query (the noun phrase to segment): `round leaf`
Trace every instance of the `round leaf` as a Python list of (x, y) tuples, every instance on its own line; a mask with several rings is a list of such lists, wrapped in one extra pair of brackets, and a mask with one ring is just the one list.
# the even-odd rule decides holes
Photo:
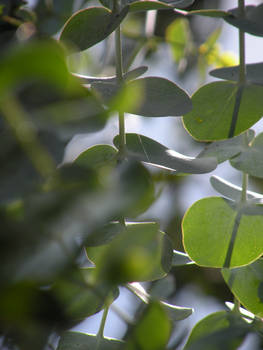
[(258, 258), (263, 252), (263, 238), (262, 234), (263, 226), (263, 207), (250, 204), (246, 204), (237, 206), (234, 202), (218, 197), (210, 197), (198, 201), (189, 208), (184, 217), (182, 225), (184, 247), (189, 257), (199, 265), (211, 267), (235, 267), (249, 264)]
[(60, 40), (71, 45), (71, 48), (76, 51), (82, 51), (94, 45), (103, 40), (107, 37), (117, 28), (128, 12), (128, 7), (123, 8), (123, 10), (119, 13), (113, 13), (109, 10), (103, 7), (90, 7), (90, 8), (79, 11), (69, 18), (62, 30)]
[(197, 140), (208, 141), (220, 140), (232, 137), (241, 133), (256, 123), (260, 119), (263, 114), (263, 100), (262, 98), (263, 90), (262, 86), (246, 84), (245, 86), (239, 87), (238, 84), (230, 82), (214, 82), (201, 87), (192, 97), (193, 109), (190, 113), (186, 114), (183, 119), (184, 125), (188, 132)]
[[(131, 134), (127, 133), (126, 136), (126, 144), (128, 155), (132, 158), (160, 167), (184, 173), (204, 173), (209, 172), (215, 169), (217, 165), (217, 163), (214, 158), (199, 159), (185, 156), (175, 151), (169, 149), (154, 140), (142, 135), (136, 134)], [(119, 148), (119, 136), (114, 137), (114, 144)]]
[(251, 145), (251, 146), (245, 148), (241, 153), (235, 157), (230, 161), (231, 165), (237, 169), (245, 172), (251, 175), (256, 177), (263, 178), (263, 161), (262, 157), (263, 145), (263, 133), (261, 133), (254, 139)]
[(241, 304), (254, 314), (262, 318), (263, 316), (263, 260), (260, 259), (250, 265), (231, 270), (227, 269), (222, 270), (223, 277), (234, 295), (240, 300)]

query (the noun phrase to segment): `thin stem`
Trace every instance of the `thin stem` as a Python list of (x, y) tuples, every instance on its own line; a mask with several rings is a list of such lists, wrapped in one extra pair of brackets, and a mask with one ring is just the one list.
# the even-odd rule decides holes
[[(240, 67), (239, 72), (239, 84), (244, 84), (246, 80), (246, 74), (245, 55), (245, 32), (239, 29), (239, 63)], [(240, 17), (245, 17), (245, 1), (243, 0), (238, 0), (238, 4), (239, 14)]]
[(237, 313), (240, 313), (240, 302), (235, 296), (234, 299), (234, 307), (233, 311)]
[(247, 195), (248, 179), (248, 174), (244, 172), (243, 171), (242, 178), (242, 189), (241, 198), (241, 202), (245, 202), (247, 199)]
[(101, 321), (99, 330), (97, 334), (97, 338), (96, 349), (97, 350), (100, 348), (101, 340), (103, 339), (104, 335), (104, 330), (108, 313), (110, 305), (111, 304), (106, 301), (106, 305), (104, 309)]

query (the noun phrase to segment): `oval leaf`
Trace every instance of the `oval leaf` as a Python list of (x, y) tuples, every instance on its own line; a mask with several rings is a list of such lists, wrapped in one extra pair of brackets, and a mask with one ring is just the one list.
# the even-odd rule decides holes
[(263, 207), (250, 204), (239, 205), (239, 207), (230, 201), (219, 197), (210, 197), (198, 201), (192, 205), (185, 214), (182, 225), (184, 247), (189, 257), (199, 265), (211, 267), (235, 267), (249, 264), (258, 258), (263, 252), (263, 238), (262, 234), (263, 226)]
[(142, 89), (142, 95), (139, 107), (128, 109), (130, 110), (125, 111), (134, 114), (141, 115), (147, 117), (181, 116), (182, 115), (189, 112), (192, 108), (192, 104), (190, 99), (186, 92), (184, 91), (171, 81), (167, 79), (156, 77), (147, 77), (134, 80), (128, 83), (128, 87)]
[(175, 13), (176, 12), (183, 15), (197, 15), (210, 17), (223, 18), (230, 15), (229, 14), (229, 13), (225, 11), (213, 9), (205, 10), (199, 10), (189, 11), (179, 10), (175, 9)]
[(110, 166), (116, 165), (117, 161), (117, 150), (113, 147), (109, 145), (95, 145), (83, 152), (75, 159), (74, 163), (80, 166), (91, 168), (95, 168), (96, 169), (100, 167), (107, 166), (112, 165)]
[(254, 139), (251, 145), (251, 146), (246, 147), (240, 154), (235, 157), (230, 161), (231, 165), (237, 169), (245, 172), (251, 175), (256, 177), (263, 178), (263, 159), (262, 155), (263, 149), (263, 133), (261, 133)]
[(213, 82), (202, 87), (192, 96), (193, 108), (192, 112), (185, 115), (183, 119), (184, 125), (188, 132), (197, 140), (208, 141), (220, 140), (232, 137), (241, 133), (256, 123), (260, 119), (263, 114), (263, 101), (262, 97), (263, 91), (263, 87), (256, 85), (247, 84), (240, 88), (238, 84), (230, 82)]
[(248, 324), (240, 318), (237, 314), (230, 312), (225, 311), (221, 311), (209, 315), (197, 323), (193, 329), (185, 346), (183, 350), (205, 350), (207, 349), (220, 350), (224, 348), (228, 350), (236, 350), (242, 342), (247, 334), (251, 330)]
[[(261, 62), (259, 63), (251, 64), (247, 64), (246, 67), (246, 79), (248, 83), (257, 84), (263, 85), (263, 63)], [(239, 80), (239, 66), (235, 66), (231, 67), (228, 67), (220, 68), (210, 71), (209, 74), (214, 77), (226, 80), (237, 81)]]
[[(142, 135), (136, 134), (131, 134), (127, 133), (126, 136), (126, 144), (128, 155), (132, 158), (157, 166), (184, 173), (204, 173), (209, 172), (215, 169), (217, 165), (217, 163), (214, 158), (199, 159), (185, 156), (181, 154), (167, 148), (154, 140)], [(119, 148), (119, 136), (114, 137), (114, 144)]]
[[(210, 178), (210, 182), (213, 187), (217, 192), (226, 197), (235, 201), (240, 201), (241, 199), (242, 192), (242, 188), (231, 183), (217, 176), (213, 176)], [(250, 199), (254, 199), (259, 198), (257, 199), (263, 198), (263, 195), (260, 194), (252, 191), (247, 191), (247, 198)]]
[(223, 277), (234, 295), (240, 300), (241, 304), (254, 314), (262, 318), (263, 316), (263, 260), (260, 259), (252, 264), (247, 266), (231, 270), (227, 269), (222, 270)]
[(105, 39), (107, 37), (117, 28), (128, 12), (128, 7), (123, 8), (120, 13), (113, 13), (109, 10), (103, 7), (91, 7), (87, 9), (81, 10), (74, 14), (66, 23), (63, 28), (60, 36), (60, 40), (71, 45), (71, 49), (77, 51), (83, 51)]

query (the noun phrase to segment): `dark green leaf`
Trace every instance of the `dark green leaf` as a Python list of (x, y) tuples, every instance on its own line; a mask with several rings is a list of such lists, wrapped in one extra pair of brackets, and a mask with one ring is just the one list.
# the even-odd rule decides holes
[(169, 339), (171, 330), (171, 324), (164, 308), (160, 303), (156, 302), (151, 302), (144, 311), (141, 316), (137, 323), (131, 331), (129, 338), (127, 340), (127, 344), (124, 350), (156, 350), (165, 349)]
[(173, 9), (173, 6), (167, 3), (158, 1), (149, 0), (145, 0), (141, 1), (141, 0), (139, 1), (135, 1), (130, 4), (129, 11), (132, 12), (147, 11), (152, 10), (169, 9)]
[(141, 281), (157, 279), (162, 277), (170, 270), (172, 257), (172, 249), (171, 244), (166, 235), (159, 230), (158, 224), (154, 223), (128, 223), (119, 234), (106, 245), (92, 248), (88, 246), (87, 251), (88, 256), (96, 265), (98, 270), (97, 274), (99, 279), (105, 279), (114, 284), (135, 281)]
[(223, 269), (222, 272), (224, 278), (229, 287), (235, 296), (240, 300), (241, 304), (254, 314), (262, 318), (263, 316), (263, 260), (259, 259), (252, 264), (247, 266), (234, 269)]
[(263, 238), (261, 234), (263, 227), (263, 206), (250, 204), (249, 202), (238, 205), (228, 200), (218, 197), (211, 197), (199, 200), (189, 208), (184, 217), (182, 225), (183, 233), (183, 239), (185, 250), (191, 259), (201, 266), (218, 267), (235, 267), (249, 264), (260, 257), (263, 252)]
[(247, 146), (246, 148), (242, 150), (242, 152), (232, 159), (230, 161), (231, 165), (237, 169), (245, 172), (251, 175), (256, 177), (263, 178), (263, 161), (262, 157), (263, 145), (263, 133), (261, 133), (252, 141), (251, 145)]
[(189, 257), (187, 254), (179, 251), (173, 250), (173, 255), (172, 264), (173, 268), (175, 266), (182, 266), (191, 264), (195, 264), (194, 263)]
[(234, 313), (224, 311), (220, 311), (209, 315), (197, 323), (193, 329), (187, 342), (183, 350), (220, 350), (223, 348), (227, 350), (236, 350), (240, 345), (246, 336), (250, 331), (249, 325)]
[[(189, 308), (182, 307), (166, 303), (165, 301), (159, 301), (159, 302), (166, 312), (172, 322), (179, 321), (185, 319), (190, 316), (193, 312), (193, 309)], [(136, 283), (132, 283), (131, 285), (130, 283), (128, 289), (134, 293), (141, 301), (147, 304), (149, 304), (152, 300), (156, 299), (155, 298), (148, 294), (141, 285), (142, 284)]]
[[(110, 338), (106, 337), (98, 340), (97, 336), (92, 334), (85, 334), (83, 333), (70, 331), (63, 334), (60, 339), (59, 344), (57, 350), (95, 350), (93, 349), (100, 350), (118, 350), (123, 349), (124, 343), (120, 340)], [(97, 347), (98, 341), (99, 343), (99, 347)]]
[[(258, 84), (262, 85), (263, 83), (263, 63), (257, 63), (253, 64), (247, 64), (246, 67), (246, 79), (248, 83), (254, 84)], [(238, 81), (239, 77), (239, 66), (234, 66), (232, 67), (228, 67), (220, 68), (213, 70), (209, 72), (210, 75), (221, 79), (234, 81)]]
[(120, 13), (113, 13), (109, 10), (103, 7), (90, 7), (90, 8), (79, 11), (72, 16), (66, 23), (61, 33), (60, 40), (71, 45), (71, 49), (75, 51), (82, 51), (98, 43), (108, 37), (118, 26), (127, 14), (128, 12), (128, 7), (123, 8)]
[[(242, 188), (231, 183), (217, 176), (213, 176), (210, 178), (210, 182), (214, 189), (219, 193), (224, 196), (237, 202), (241, 200), (242, 190)], [(263, 198), (263, 195), (260, 194), (255, 192), (249, 191), (247, 191), (247, 197), (248, 199), (252, 199), (259, 198), (257, 199)]]
[(104, 245), (112, 241), (113, 238), (123, 232), (123, 225), (118, 222), (112, 222), (95, 231), (91, 232), (86, 241), (86, 246), (89, 247)]
[(238, 84), (230, 82), (214, 82), (201, 87), (192, 97), (193, 107), (193, 111), (185, 115), (183, 119), (184, 124), (189, 133), (197, 140), (208, 141), (220, 140), (232, 137), (241, 133), (256, 123), (260, 119), (263, 114), (263, 98), (262, 100), (263, 87), (256, 85), (247, 84), (240, 88)]
[[(157, 142), (145, 136), (137, 134), (131, 134), (127, 133), (126, 136), (126, 143), (128, 155), (132, 158), (157, 166), (183, 173), (204, 173), (209, 172), (215, 169), (217, 165), (217, 163), (214, 158), (199, 159), (185, 156), (175, 151), (169, 149)], [(118, 148), (119, 144), (119, 136), (114, 137), (114, 143)]]
[(249, 130), (246, 134), (243, 134), (226, 140), (214, 142), (206, 146), (202, 152), (198, 156), (198, 158), (209, 157), (215, 157), (218, 163), (221, 163), (237, 155), (246, 149), (254, 137), (255, 133), (253, 130)]
[(140, 102), (138, 107), (134, 109), (127, 110), (127, 112), (148, 117), (176, 116), (180, 116), (184, 114), (189, 112), (192, 108), (192, 104), (190, 99), (186, 92), (184, 91), (171, 81), (167, 79), (156, 77), (147, 77), (134, 80), (128, 83), (128, 86), (134, 88), (142, 88), (142, 94)]
[(250, 5), (245, 7), (245, 15), (244, 17), (240, 17), (238, 8), (228, 11), (231, 15), (224, 18), (228, 23), (250, 34), (258, 36), (263, 36), (263, 24), (262, 20), (263, 14), (263, 4), (259, 4), (258, 6)]

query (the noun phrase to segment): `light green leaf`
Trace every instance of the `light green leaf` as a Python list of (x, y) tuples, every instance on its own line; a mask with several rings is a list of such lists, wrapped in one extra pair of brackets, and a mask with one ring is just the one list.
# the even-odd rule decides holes
[(195, 264), (194, 263), (189, 257), (187, 254), (179, 251), (173, 250), (173, 255), (172, 264), (173, 268), (175, 266), (182, 266), (191, 264)]
[[(108, 83), (112, 83), (116, 84), (117, 80), (116, 76), (102, 77), (96, 77), (83, 75), (75, 73), (72, 74), (79, 79), (84, 84), (89, 84), (97, 82)], [(123, 79), (127, 81), (135, 79), (142, 75), (148, 70), (148, 66), (141, 66), (136, 68), (125, 73), (124, 72)]]
[[(189, 308), (182, 307), (171, 304), (164, 302), (166, 301), (155, 301), (160, 303), (167, 313), (167, 314), (171, 321), (175, 322), (178, 321), (185, 319), (190, 316), (193, 312), (193, 309)], [(128, 289), (138, 297), (143, 302), (147, 304), (156, 298), (152, 297), (151, 296), (151, 295), (147, 293), (140, 283), (133, 283), (129, 284)]]
[(263, 4), (259, 4), (258, 6), (250, 5), (245, 7), (245, 17), (240, 17), (238, 7), (228, 12), (232, 15), (224, 18), (229, 24), (230, 24), (250, 34), (258, 36), (263, 36), (263, 24), (262, 20), (263, 14)]
[[(230, 82), (213, 82), (202, 87), (192, 96), (193, 110), (184, 116), (183, 121), (186, 129), (196, 140), (209, 141), (220, 140), (232, 137), (238, 135), (256, 123), (263, 116), (263, 101), (262, 96), (263, 90), (262, 86), (246, 84), (245, 86), (239, 87), (238, 84)], [(205, 104), (206, 108), (203, 108)]]
[(246, 309), (259, 317), (263, 318), (263, 260), (259, 259), (252, 264), (247, 266), (234, 269), (231, 270), (227, 269), (223, 269), (222, 273), (225, 280), (232, 292)]
[(169, 9), (173, 9), (173, 6), (172, 6), (167, 3), (158, 1), (148, 0), (140, 1), (142, 0), (138, 1), (135, 1), (130, 4), (129, 9), (130, 12), (149, 11), (150, 10)]
[(165, 349), (169, 339), (171, 331), (171, 323), (163, 306), (159, 303), (154, 301), (149, 304), (142, 314), (138, 322), (131, 331), (129, 338), (127, 340), (127, 344), (124, 350), (156, 350)]
[[(258, 84), (263, 85), (263, 63), (261, 62), (262, 63), (248, 64), (246, 66), (246, 79), (248, 83), (254, 84)], [(209, 72), (210, 75), (221, 79), (234, 81), (238, 81), (239, 77), (239, 66), (234, 66), (232, 67), (228, 67), (220, 68), (213, 70)]]
[(249, 264), (260, 257), (263, 252), (263, 238), (262, 234), (263, 226), (263, 206), (252, 204), (248, 202), (241, 205), (219, 197), (212, 197), (202, 199), (193, 204), (188, 210), (185, 215), (182, 224), (184, 248), (189, 257), (199, 265), (211, 267), (227, 267), (231, 268)]
[[(242, 188), (231, 183), (217, 176), (213, 176), (210, 178), (210, 182), (214, 189), (219, 193), (224, 196), (237, 202), (241, 200)], [(263, 195), (252, 191), (247, 191), (247, 198), (250, 199), (257, 199), (263, 198)]]
[(193, 329), (183, 350), (222, 350), (222, 348), (229, 350), (236, 350), (240, 345), (246, 336), (251, 330), (248, 324), (244, 321), (236, 314), (231, 312), (225, 311), (221, 311), (209, 315), (197, 323)]
[(114, 237), (109, 244), (98, 247), (87, 247), (87, 252), (88, 256), (96, 265), (98, 270), (97, 273), (99, 279), (105, 279), (114, 284), (136, 281), (154, 280), (163, 277), (171, 269), (172, 251), (172, 246), (167, 236), (159, 230), (158, 224), (154, 223), (128, 223), (118, 235)]
[(231, 165), (237, 169), (245, 172), (251, 175), (256, 177), (263, 178), (263, 159), (262, 155), (263, 149), (263, 133), (261, 133), (253, 140), (251, 145), (247, 147), (242, 152), (232, 159), (230, 161)]
[[(118, 350), (123, 349), (124, 345), (123, 341), (111, 338), (105, 337), (99, 340), (96, 335), (92, 334), (87, 334), (78, 332), (68, 331), (61, 336), (57, 350), (95, 350), (93, 349), (102, 350)], [(98, 347), (96, 347), (98, 342), (100, 342)]]
[(64, 42), (71, 45), (71, 50), (78, 51), (83, 51), (105, 39), (107, 37), (115, 30), (127, 14), (128, 12), (128, 7), (123, 8), (120, 13), (113, 13), (109, 10), (103, 7), (90, 7), (86, 9), (81, 10), (76, 13), (67, 21), (62, 30), (60, 37), (60, 41)]
[[(201, 159), (189, 157), (183, 155), (175, 151), (169, 149), (157, 142), (145, 136), (137, 134), (131, 134), (127, 133), (126, 136), (126, 145), (129, 158), (130, 157), (153, 165), (164, 168), (177, 171), (183, 173), (204, 173), (209, 172), (215, 169), (217, 165), (217, 163), (214, 158), (207, 158)], [(119, 136), (117, 135), (114, 139), (114, 143), (117, 148), (119, 145)]]
[(81, 166), (85, 167), (86, 166), (89, 168), (95, 168), (95, 169), (106, 166), (111, 166), (116, 165), (117, 161), (116, 157), (118, 152), (115, 148), (109, 145), (96, 145), (89, 148), (85, 151), (80, 154), (75, 160), (74, 163)]
[(243, 134), (226, 140), (214, 142), (206, 146), (205, 147), (198, 156), (198, 158), (209, 157), (215, 157), (219, 164), (237, 155), (246, 149), (248, 145), (254, 137), (255, 133), (253, 130), (249, 130), (245, 135)]
[(128, 86), (136, 88), (136, 89), (142, 87), (142, 98), (138, 107), (132, 108), (125, 112), (144, 116), (149, 117), (180, 116), (184, 114), (189, 112), (192, 108), (192, 104), (190, 99), (186, 92), (180, 88), (174, 83), (170, 80), (158, 77), (148, 77), (144, 78), (140, 78), (132, 81), (128, 83)]

